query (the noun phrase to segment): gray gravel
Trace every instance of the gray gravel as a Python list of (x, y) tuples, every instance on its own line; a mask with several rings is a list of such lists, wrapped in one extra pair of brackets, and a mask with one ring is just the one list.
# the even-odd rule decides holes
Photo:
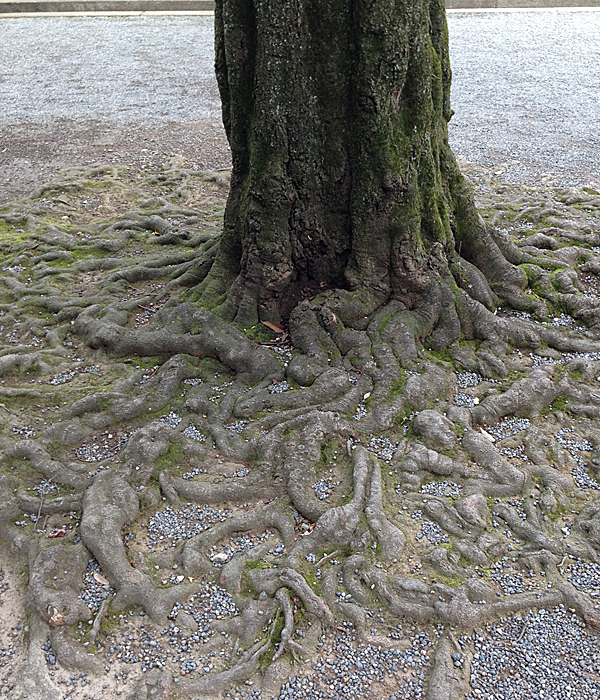
[(454, 398), (455, 405), (462, 407), (468, 407), (468, 408), (476, 406), (475, 397), (469, 394), (465, 394), (464, 392), (460, 392), (454, 395), (453, 400)]
[(476, 386), (483, 381), (483, 377), (480, 375), (472, 372), (468, 372), (459, 373), (457, 376), (457, 385), (461, 388), (465, 388), (472, 387)]
[(415, 540), (419, 541), (424, 537), (432, 544), (440, 544), (449, 542), (448, 537), (444, 531), (434, 522), (428, 519), (423, 519), (421, 532), (415, 535)]
[(466, 696), (466, 700), (522, 698), (534, 698), (542, 700), (593, 699), (600, 697), (597, 639), (585, 630), (584, 624), (562, 606), (550, 610), (530, 611), (527, 615), (501, 619), (498, 623), (487, 626), (487, 635), (474, 633), (471, 637), (460, 638), (463, 645), (468, 644), (474, 654), (470, 682), (472, 691)]
[[(201, 676), (215, 669), (215, 665), (222, 662), (221, 656), (225, 656), (225, 661), (229, 661), (229, 656), (224, 653), (218, 656), (215, 649), (204, 654), (200, 653), (201, 646), (217, 633), (212, 627), (214, 621), (238, 615), (238, 611), (230, 594), (218, 586), (205, 584), (200, 591), (184, 603), (176, 603), (168, 617), (172, 622), (159, 633), (145, 624), (135, 625), (135, 618), (131, 619), (133, 612), (119, 616), (119, 625), (123, 622), (123, 628), (107, 637), (104, 656), (110, 665), (118, 661), (127, 664), (137, 664), (142, 671), (170, 666), (172, 670), (182, 675), (193, 673)], [(128, 671), (121, 671), (120, 676), (127, 678)], [(126, 623), (131, 623), (127, 631), (124, 627)], [(182, 577), (175, 577), (177, 584)]]
[(487, 427), (486, 431), (494, 437), (497, 442), (513, 436), (524, 430), (530, 429), (531, 424), (530, 420), (525, 418), (505, 418), (496, 425)]
[[(191, 422), (190, 425), (184, 429), (183, 434), (187, 437), (200, 442), (205, 442), (206, 436)], [(191, 478), (196, 474), (192, 474), (187, 476), (184, 473), (183, 478)], [(203, 473), (201, 469), (200, 471), (195, 471), (195, 473)]]
[(450, 138), (454, 151), (471, 161), (488, 167), (516, 160), (521, 162), (508, 168), (507, 178), (516, 181), (537, 182), (541, 173), (550, 173), (561, 184), (583, 185), (593, 180), (600, 181), (600, 104), (596, 96), (600, 93), (600, 12), (547, 12), (448, 14), (454, 80), (452, 102), (456, 114), (450, 125)]
[(76, 458), (83, 462), (98, 462), (112, 458), (124, 447), (133, 433), (121, 432), (110, 433), (106, 431), (99, 436), (93, 436), (84, 444), (80, 447), (75, 449)]
[[(462, 486), (453, 482), (445, 480), (443, 481), (432, 481), (426, 484), (421, 487), (421, 493), (438, 496), (439, 497), (445, 497), (460, 498), (462, 493)], [(396, 492), (400, 492), (398, 488)]]
[[(162, 162), (166, 154), (178, 152), (197, 167), (218, 167), (228, 165), (228, 148), (220, 120), (220, 103), (213, 71), (213, 17), (147, 17), (21, 18), (1, 20), (3, 59), (0, 66), (0, 201), (26, 194), (60, 167), (107, 161), (135, 163)], [(518, 160), (520, 165), (508, 166), (508, 179), (538, 182), (541, 174), (549, 171), (562, 183), (585, 184), (599, 179), (600, 106), (596, 97), (600, 88), (600, 12), (545, 12), (449, 14), (454, 81), (453, 102), (456, 113), (449, 130), (454, 151), (474, 162), (496, 166)]]
[[(585, 592), (589, 594), (591, 598), (596, 599), (600, 598), (600, 565), (594, 563), (590, 563), (571, 556), (571, 560), (567, 566), (567, 578), (577, 590)], [(561, 568), (561, 576), (566, 572)]]
[(229, 151), (221, 121), (220, 102), (213, 67), (213, 17), (194, 16), (156, 17), (49, 17), (2, 19), (0, 27), (3, 56), (0, 62), (0, 202), (24, 196), (62, 168), (87, 165), (95, 162), (135, 165), (161, 165), (170, 154), (182, 154), (191, 167), (202, 168), (229, 167)]
[(387, 463), (390, 463), (396, 452), (399, 446), (399, 441), (392, 442), (388, 437), (380, 437), (372, 437), (369, 443), (366, 447), (366, 449), (376, 454), (379, 458)]
[(361, 644), (355, 629), (350, 623), (342, 623), (337, 629), (334, 638), (322, 637), (317, 647), (322, 652), (308, 675), (296, 675), (283, 685), (277, 700), (334, 700), (357, 697), (387, 700), (398, 700), (405, 698), (420, 700), (425, 696), (424, 686), (425, 672), (429, 665), (432, 642), (426, 632), (415, 631), (414, 625), (406, 630), (393, 633), (395, 639), (403, 638), (406, 645), (403, 649), (383, 649), (379, 646)]
[(0, 124), (45, 122), (62, 119), (82, 121), (104, 119), (115, 125), (133, 125), (169, 121), (189, 123), (220, 119), (220, 102), (213, 69), (213, 18), (204, 16), (162, 17), (89, 17), (25, 18), (1, 20), (4, 58), (0, 68), (1, 97)]
[(563, 353), (561, 358), (557, 359), (544, 357), (530, 353), (530, 356), (533, 360), (535, 366), (539, 366), (545, 364), (551, 364), (558, 365), (567, 363), (575, 359), (583, 359), (595, 361), (600, 360), (600, 353), (590, 352), (592, 353)]
[(315, 496), (321, 500), (328, 500), (335, 488), (340, 485), (341, 481), (334, 481), (331, 475), (315, 482), (312, 486), (315, 493)]
[(208, 529), (214, 524), (225, 521), (231, 513), (226, 509), (212, 508), (208, 506), (200, 506), (189, 503), (177, 508), (168, 505), (163, 511), (158, 511), (148, 519), (147, 532), (148, 540), (147, 544), (148, 550), (166, 543), (169, 547), (174, 546), (178, 541), (188, 539)]
[(97, 613), (103, 601), (108, 597), (115, 593), (114, 589), (107, 583), (103, 583), (104, 578), (99, 565), (95, 558), (89, 560), (88, 565), (83, 577), (83, 586), (79, 596), (93, 613)]
[(587, 463), (578, 452), (592, 452), (594, 448), (592, 444), (585, 438), (577, 440), (565, 436), (574, 432), (574, 428), (569, 428), (565, 427), (560, 430), (555, 437), (558, 443), (570, 452), (571, 456), (575, 459), (577, 465), (572, 471), (572, 475), (575, 482), (578, 487), (584, 489), (600, 489), (600, 484), (588, 474), (586, 469)]

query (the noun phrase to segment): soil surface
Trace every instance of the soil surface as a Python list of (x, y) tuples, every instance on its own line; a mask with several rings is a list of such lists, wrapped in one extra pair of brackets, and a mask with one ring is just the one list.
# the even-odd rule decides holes
[[(61, 168), (103, 162), (160, 165), (166, 156), (179, 152), (191, 168), (227, 167), (229, 161), (228, 148), (220, 119), (220, 104), (213, 68), (213, 17), (158, 17), (126, 18), (83, 17), (2, 19), (3, 55), (0, 82), (0, 202), (26, 195)], [(600, 144), (600, 110), (596, 96), (600, 88), (600, 12), (555, 13), (557, 12), (452, 14), (448, 15), (454, 76), (453, 103), (456, 114), (450, 125), (451, 143), (455, 151), (472, 162), (506, 171), (509, 180), (536, 183), (542, 176), (563, 185), (585, 185), (599, 180)]]

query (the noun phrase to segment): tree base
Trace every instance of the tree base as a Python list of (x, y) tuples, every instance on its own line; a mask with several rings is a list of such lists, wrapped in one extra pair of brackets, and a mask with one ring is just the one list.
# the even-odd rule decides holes
[[(519, 626), (518, 612), (560, 606), (575, 610), (592, 634), (600, 623), (595, 600), (581, 586), (600, 558), (596, 466), (600, 342), (596, 328), (599, 231), (588, 220), (600, 207), (598, 195), (574, 191), (529, 190), (506, 185), (479, 168), (469, 171), (490, 218), (490, 233), (514, 278), (528, 280), (506, 292), (502, 307), (485, 271), (493, 263), (458, 260), (448, 272), (432, 272), (429, 286), (410, 300), (382, 298), (367, 290), (328, 290), (295, 306), (283, 334), (262, 326), (236, 328), (201, 307), (202, 283), (215, 259), (218, 232), (206, 232), (224, 201), (223, 174), (188, 174), (177, 164), (136, 184), (144, 194), (135, 211), (118, 210), (130, 187), (114, 169), (81, 171), (2, 213), (3, 296), (2, 411), (6, 417), (0, 476), (4, 507), (1, 523), (10, 596), (25, 591), (12, 566), (18, 561), (30, 571), (26, 597), (32, 613), (29, 657), (11, 660), (29, 697), (59, 698), (58, 680), (76, 670), (88, 674), (87, 693), (122, 687), (125, 671), (141, 697), (217, 697), (249, 679), (274, 696), (290, 678), (314, 672), (315, 693), (339, 682), (325, 659), (353, 655), (361, 663), (375, 653), (382, 663), (406, 642), (422, 652), (418, 677), (401, 654), (381, 683), (409, 690), (405, 676), (430, 700), (465, 695), (474, 652), (467, 638), (500, 616)], [(99, 180), (111, 183), (116, 219), (101, 225), (76, 207)], [(509, 238), (501, 228), (526, 220)], [(51, 221), (38, 211), (51, 200)], [(76, 223), (65, 224), (62, 211), (69, 211)]]

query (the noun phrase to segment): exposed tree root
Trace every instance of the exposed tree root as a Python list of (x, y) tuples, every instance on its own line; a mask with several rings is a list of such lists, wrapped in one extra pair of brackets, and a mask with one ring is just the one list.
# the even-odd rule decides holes
[(285, 621), (285, 625), (281, 633), (281, 639), (277, 650), (273, 657), (273, 662), (276, 662), (282, 655), (288, 651), (292, 654), (292, 656), (296, 661), (300, 661), (305, 652), (301, 645), (297, 643), (291, 638), (294, 630), (294, 617), (292, 607), (289, 600), (288, 594), (284, 588), (280, 588), (275, 595), (276, 599), (280, 602), (283, 610)]
[[(528, 216), (538, 231), (515, 229), (510, 237), (496, 231), (466, 258), (466, 241), (446, 274), (436, 272), (411, 302), (344, 290), (329, 291), (295, 306), (283, 334), (261, 326), (236, 328), (196, 304), (219, 245), (212, 210), (202, 210), (200, 186), (223, 198), (215, 182), (171, 164), (148, 188), (139, 210), (121, 210), (112, 223), (66, 223), (59, 217), (42, 223), (36, 197), (0, 215), (10, 231), (0, 245), (3, 261), (0, 363), (2, 432), (0, 533), (7, 550), (29, 570), (27, 593), (31, 616), (29, 657), (18, 690), (37, 700), (59, 697), (39, 648), (50, 639), (58, 666), (107, 678), (113, 670), (131, 668), (114, 650), (124, 630), (151, 634), (171, 652), (169, 639), (188, 646), (197, 668), (184, 666), (191, 659), (163, 653), (162, 667), (148, 665), (138, 698), (216, 697), (250, 678), (256, 686), (279, 673), (297, 674), (320, 653), (319, 642), (350, 622), (361, 635), (394, 645), (396, 625), (408, 622), (430, 632), (443, 626), (429, 674), (429, 700), (451, 700), (468, 690), (468, 657), (460, 669), (452, 661), (458, 634), (529, 609), (563, 605), (575, 610), (592, 633), (600, 628), (596, 599), (570, 572), (600, 563), (600, 429), (598, 303), (599, 233), (572, 204), (561, 203), (582, 227), (568, 230), (565, 211), (548, 227), (538, 215), (574, 193), (529, 193), (519, 206), (517, 222)], [(73, 171), (46, 189), (44, 196), (78, 198), (91, 174)], [(124, 197), (118, 174), (109, 169), (92, 175), (114, 183), (114, 196)], [(80, 592), (97, 584), (100, 598), (88, 608)], [(89, 625), (84, 648), (72, 632)], [(488, 197), (493, 180), (477, 196)]]
[(383, 510), (381, 468), (380, 464), (376, 462), (373, 467), (370, 486), (370, 493), (365, 510), (367, 521), (377, 540), (382, 549), (385, 560), (389, 562), (400, 559), (405, 542), (405, 537), (403, 532), (386, 518)]
[(60, 690), (53, 684), (48, 675), (46, 663), (41, 647), (46, 640), (48, 633), (48, 627), (39, 617), (34, 616), (31, 623), (30, 632), (30, 641), (23, 673), (16, 686), (16, 692), (27, 696), (33, 700), (59, 700), (62, 696)]
[(288, 588), (294, 591), (302, 601), (304, 608), (309, 615), (323, 621), (324, 625), (329, 626), (333, 624), (334, 619), (329, 607), (322, 598), (315, 594), (302, 575), (292, 568), (287, 567), (276, 571), (272, 570), (259, 571), (250, 573), (250, 579), (254, 588), (260, 593), (264, 591), (268, 594), (273, 595), (282, 588)]
[(213, 545), (235, 533), (250, 531), (262, 531), (269, 527), (273, 527), (279, 531), (282, 540), (286, 547), (290, 547), (294, 539), (294, 532), (293, 523), (290, 518), (274, 510), (270, 511), (265, 509), (260, 511), (240, 515), (220, 525), (215, 526), (206, 532), (187, 540), (183, 550), (182, 559), (186, 572), (196, 575), (201, 568), (201, 562), (205, 562), (201, 556), (201, 550), (207, 550)]
[(155, 620), (164, 621), (171, 611), (176, 600), (186, 593), (190, 595), (196, 590), (197, 586), (185, 585), (181, 590), (171, 589), (157, 590), (148, 575), (133, 567), (128, 560), (121, 536), (121, 530), (125, 522), (135, 520), (139, 508), (137, 496), (120, 469), (99, 475), (85, 495), (81, 527), (82, 540), (94, 555), (113, 586), (117, 591), (114, 602), (116, 609), (124, 608), (130, 605), (141, 605)]
[(227, 670), (204, 679), (189, 681), (184, 681), (178, 686), (178, 690), (186, 697), (191, 697), (200, 693), (214, 695), (228, 688), (234, 684), (245, 680), (256, 671), (259, 659), (269, 645), (258, 642), (244, 653), (236, 664)]
[(456, 653), (457, 649), (448, 636), (440, 639), (436, 648), (432, 666), (427, 697), (427, 700), (454, 700), (469, 691), (465, 683), (461, 681), (461, 675), (464, 675), (462, 669), (457, 669), (452, 658), (452, 654)]

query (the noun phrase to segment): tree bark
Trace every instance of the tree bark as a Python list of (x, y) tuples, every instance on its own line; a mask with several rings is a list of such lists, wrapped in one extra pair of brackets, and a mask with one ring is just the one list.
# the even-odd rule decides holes
[(451, 74), (444, 0), (223, 0), (216, 0), (216, 70), (223, 106), (223, 119), (233, 156), (233, 171), (223, 236), (215, 264), (203, 285), (203, 301), (226, 318), (249, 326), (260, 320), (285, 321), (299, 301), (334, 288), (358, 294), (368, 312), (393, 299), (399, 309), (438, 308), (424, 325), (433, 330), (443, 309), (452, 310), (445, 322), (443, 346), (460, 337), (460, 324), (455, 309), (453, 268), (459, 285), (468, 286), (479, 269), (480, 301), (493, 308), (497, 291), (513, 290), (514, 298), (525, 285), (524, 274), (508, 264), (486, 230), (448, 144)]

